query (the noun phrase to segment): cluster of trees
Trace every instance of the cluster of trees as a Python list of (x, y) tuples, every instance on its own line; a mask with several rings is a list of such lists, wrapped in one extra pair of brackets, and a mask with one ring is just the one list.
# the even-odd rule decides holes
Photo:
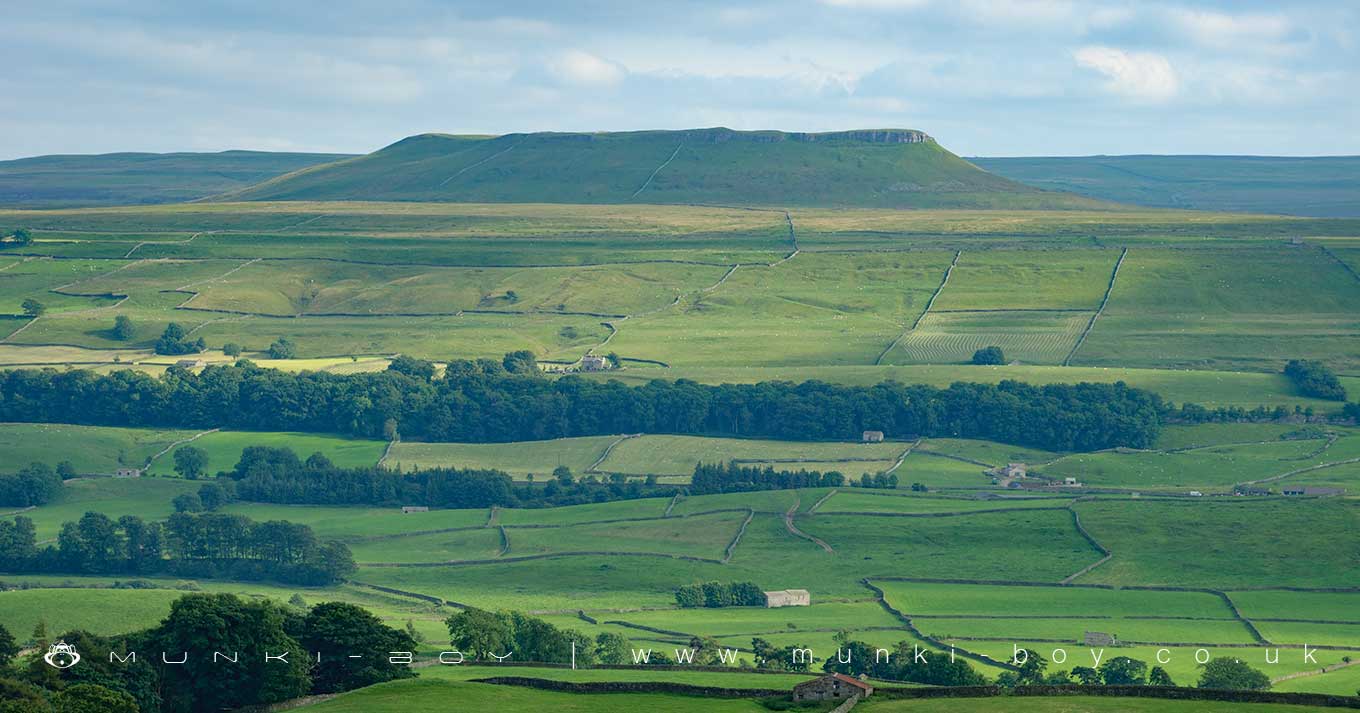
[[(1146, 662), (1125, 656), (1117, 656), (1103, 662), (1097, 668), (1078, 666), (1069, 670), (1048, 672), (1048, 662), (1037, 651), (1028, 650), (1017, 654), (1015, 660), (1019, 662), (1018, 671), (1002, 673), (998, 678), (998, 684), (1005, 686), (1048, 684), (1052, 685), (1077, 684), (1089, 686), (1106, 685), (1112, 686), (1119, 685), (1170, 687), (1177, 685), (1165, 669), (1159, 666), (1149, 666)], [(1237, 658), (1213, 658), (1201, 666), (1201, 675), (1197, 685), (1201, 688), (1233, 690), (1267, 690), (1271, 685), (1269, 676)]]
[(0, 473), (0, 506), (20, 508), (47, 504), (61, 492), (63, 478), (49, 466), (41, 463), (34, 463), (11, 474)]
[(763, 589), (751, 582), (724, 582), (713, 581), (679, 586), (675, 593), (675, 601), (680, 608), (718, 608), (740, 606), (764, 606), (765, 600)]
[[(230, 594), (189, 594), (172, 603), (170, 614), (155, 628), (108, 638), (81, 631), (66, 632), (61, 638), (82, 654), (81, 664), (61, 671), (45, 664), (40, 655), (49, 643), (44, 633), (34, 637), (35, 652), (13, 678), (4, 678), (7, 631), (0, 630), (0, 710), (40, 713), (130, 713), (214, 711), (266, 705), (307, 695), (335, 693), (415, 675), (407, 666), (389, 662), (390, 651), (414, 651), (415, 643), (406, 632), (388, 627), (372, 614), (349, 603), (326, 602), (301, 611), (268, 601), (247, 601)], [(237, 663), (212, 659), (214, 650), (237, 658)], [(290, 651), (286, 660), (265, 662), (265, 653), (276, 655)], [(170, 661), (186, 655), (184, 664), (162, 665), (162, 651)]]
[(0, 567), (8, 571), (83, 574), (160, 573), (201, 578), (220, 577), (242, 580), (272, 580), (312, 586), (335, 584), (357, 569), (347, 545), (334, 541), (320, 542), (308, 526), (284, 521), (255, 522), (240, 515), (175, 513), (164, 524), (128, 514), (115, 520), (101, 513), (88, 512), (77, 521), (63, 523), (55, 546), (38, 547), (32, 520), (22, 516), (0, 522)]
[(1003, 350), (998, 346), (988, 346), (975, 351), (970, 362), (975, 365), (1004, 365), (1006, 362)]
[(0, 420), (129, 426), (214, 427), (339, 433), (378, 438), (395, 425), (406, 440), (496, 442), (637, 432), (723, 435), (798, 440), (854, 440), (865, 430), (881, 430), (899, 437), (938, 436), (979, 438), (1061, 451), (1150, 446), (1158, 434), (1163, 403), (1157, 395), (1119, 383), (1033, 386), (1009, 380), (994, 385), (957, 383), (947, 388), (886, 382), (868, 386), (833, 385), (817, 381), (706, 385), (687, 380), (656, 380), (636, 388), (616, 381), (603, 383), (575, 376), (550, 379), (541, 374), (528, 353), (496, 360), (454, 361), (439, 380), (414, 359), (393, 370), (369, 374), (290, 373), (260, 368), (246, 361), (203, 369), (199, 374), (173, 369), (158, 378), (129, 369), (104, 375), (82, 370), (13, 370), (0, 373)]
[(21, 227), (6, 235), (0, 232), (4, 237), (0, 239), (0, 249), (23, 247), (30, 246), (33, 240), (30, 231)]
[(626, 639), (616, 635), (602, 642), (607, 650), (597, 649), (597, 642), (578, 631), (559, 628), (540, 619), (514, 611), (491, 612), (471, 607), (446, 618), (451, 644), (469, 660), (490, 661), (514, 652), (511, 661), (524, 662), (568, 663), (572, 660), (572, 643), (576, 644), (576, 660), (579, 666), (597, 663), (631, 663)]
[[(166, 327), (162, 334), (155, 343), (154, 348), (155, 353), (161, 355), (181, 355), (201, 353), (207, 349), (206, 343), (202, 337), (195, 340), (189, 340), (187, 333), (181, 325), (175, 322), (171, 322)], [(115, 325), (116, 330), (119, 325)]]
[(824, 473), (815, 471), (778, 471), (771, 467), (744, 466), (731, 462), (714, 464), (700, 463), (696, 465), (689, 488), (691, 494), (711, 494), (763, 490), (829, 487), (839, 487), (845, 484), (845, 478), (841, 473), (833, 471)]
[[(985, 677), (976, 671), (963, 658), (956, 658), (951, 663), (949, 654), (932, 651), (923, 656), (924, 662), (915, 659), (916, 642), (902, 641), (896, 644), (890, 656), (878, 661), (875, 655), (877, 647), (858, 641), (851, 640), (843, 633), (836, 635), (836, 641), (843, 653), (839, 656), (827, 659), (823, 665), (825, 671), (858, 676), (862, 674), (883, 680), (901, 681), (944, 686), (962, 686), (983, 685), (987, 683)], [(849, 658), (849, 663), (840, 663), (843, 658)]]
[(1290, 379), (1300, 394), (1315, 398), (1336, 401), (1346, 401), (1346, 392), (1338, 377), (1331, 369), (1321, 362), (1305, 360), (1290, 360), (1283, 370), (1284, 375)]

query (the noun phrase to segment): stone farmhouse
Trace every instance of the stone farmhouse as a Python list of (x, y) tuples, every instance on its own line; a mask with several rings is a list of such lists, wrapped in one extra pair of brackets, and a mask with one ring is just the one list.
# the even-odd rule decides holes
[(874, 688), (870, 684), (848, 675), (836, 673), (796, 685), (793, 689), (793, 697), (795, 701), (811, 701), (844, 700), (855, 698), (864, 698), (873, 694)]
[(807, 590), (799, 589), (783, 590), (764, 592), (766, 600), (766, 608), (776, 608), (794, 606), (810, 606), (810, 594)]

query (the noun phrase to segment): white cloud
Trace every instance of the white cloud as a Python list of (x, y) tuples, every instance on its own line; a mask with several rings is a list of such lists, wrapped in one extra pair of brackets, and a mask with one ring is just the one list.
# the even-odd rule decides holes
[(1088, 46), (1080, 49), (1073, 56), (1080, 66), (1096, 71), (1106, 77), (1105, 87), (1109, 91), (1142, 101), (1158, 102), (1168, 100), (1177, 94), (1180, 85), (1177, 75), (1170, 62), (1162, 55), (1145, 52), (1128, 52), (1120, 49), (1100, 46)]
[(1248, 15), (1231, 15), (1217, 12), (1177, 9), (1170, 12), (1173, 22), (1181, 31), (1200, 44), (1220, 48), (1237, 48), (1243, 45), (1256, 45), (1260, 43), (1276, 43), (1288, 41), (1295, 28), (1285, 16), (1254, 14)]
[(628, 70), (621, 65), (580, 50), (569, 50), (558, 55), (548, 66), (549, 71), (561, 81), (573, 84), (596, 85), (615, 85), (626, 76)]

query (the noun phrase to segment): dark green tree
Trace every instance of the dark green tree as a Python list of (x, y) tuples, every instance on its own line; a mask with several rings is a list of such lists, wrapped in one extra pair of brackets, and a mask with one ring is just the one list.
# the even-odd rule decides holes
[(1153, 666), (1150, 671), (1148, 677), (1148, 685), (1152, 686), (1167, 687), (1173, 687), (1176, 685), (1166, 670), (1160, 666)]
[(199, 513), (204, 510), (204, 506), (199, 496), (194, 493), (184, 493), (173, 498), (172, 503), (177, 513)]
[(514, 634), (508, 619), (487, 611), (469, 608), (449, 617), (445, 622), (449, 631), (451, 644), (466, 657), (470, 660), (491, 660), (491, 654), (504, 655), (513, 650), (515, 645)]
[[(312, 665), (312, 692), (320, 694), (339, 692), (415, 675), (406, 665), (391, 663), (389, 652), (413, 652), (416, 644), (407, 633), (384, 625), (375, 615), (355, 605), (341, 602), (323, 602), (312, 607), (305, 616), (299, 641), (314, 658), (320, 653), (320, 662)], [(349, 658), (356, 654), (361, 658)]]
[(621, 634), (610, 632), (602, 632), (595, 638), (595, 656), (599, 663), (609, 665), (624, 665), (632, 663), (632, 644), (630, 640)]
[(267, 351), (269, 358), (279, 360), (296, 358), (297, 351), (295, 344), (291, 341), (284, 337), (280, 337), (270, 345)]
[(135, 337), (136, 329), (132, 319), (125, 315), (116, 315), (114, 322), (114, 326), (112, 330), (112, 335), (115, 340), (122, 341), (130, 341)]
[(232, 358), (239, 357), (243, 351), (242, 345), (232, 342), (228, 342), (222, 345), (222, 350), (225, 355)]
[(52, 701), (54, 713), (139, 713), (140, 709), (135, 699), (127, 693), (91, 683), (81, 683), (65, 687), (53, 697)]
[(0, 671), (5, 670), (17, 655), (21, 649), (11, 633), (2, 625), (0, 625)]
[(42, 315), (46, 310), (45, 305), (35, 299), (29, 298), (22, 301), (21, 308), (25, 315), (36, 318)]
[(1002, 365), (1006, 363), (1003, 350), (998, 346), (988, 346), (975, 351), (972, 357), (972, 363), (976, 365)]
[(185, 445), (177, 449), (173, 455), (174, 471), (183, 477), (192, 480), (196, 480), (204, 473), (209, 461), (208, 454), (203, 449), (190, 445)]
[(400, 354), (389, 363), (388, 370), (427, 382), (432, 380), (436, 372), (436, 367), (432, 362)]
[(1102, 664), (1098, 670), (1104, 683), (1108, 685), (1145, 685), (1147, 678), (1147, 664), (1142, 661), (1122, 656), (1111, 659)]
[(1241, 690), (1267, 690), (1272, 686), (1269, 676), (1236, 658), (1220, 657), (1201, 665), (1202, 672), (1197, 685), (1201, 688)]

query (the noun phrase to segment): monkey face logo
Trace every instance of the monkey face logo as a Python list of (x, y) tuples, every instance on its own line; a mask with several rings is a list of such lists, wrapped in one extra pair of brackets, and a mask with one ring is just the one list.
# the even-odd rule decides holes
[(47, 664), (59, 669), (67, 669), (77, 664), (81, 658), (78, 652), (70, 645), (63, 641), (59, 641), (51, 646), (43, 658)]

